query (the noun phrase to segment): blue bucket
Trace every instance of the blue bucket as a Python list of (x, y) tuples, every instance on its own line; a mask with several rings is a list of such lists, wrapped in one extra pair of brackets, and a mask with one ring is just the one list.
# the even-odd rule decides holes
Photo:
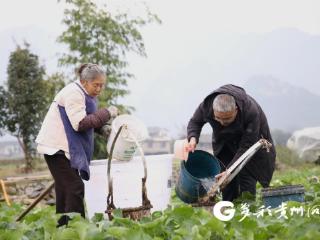
[(208, 178), (213, 178), (220, 173), (220, 166), (218, 160), (211, 154), (207, 152), (200, 150), (196, 150), (192, 153), (189, 153), (187, 161), (181, 161), (181, 166), (179, 178), (175, 188), (177, 196), (185, 203), (194, 203), (198, 202), (199, 198), (205, 196), (207, 192), (203, 186), (202, 187), (201, 179)]

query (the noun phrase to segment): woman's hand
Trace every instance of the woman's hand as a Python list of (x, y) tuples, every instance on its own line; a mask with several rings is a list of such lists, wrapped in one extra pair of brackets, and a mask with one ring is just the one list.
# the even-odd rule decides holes
[(118, 108), (114, 106), (111, 106), (106, 109), (109, 111), (111, 118), (114, 118), (118, 116), (119, 114)]

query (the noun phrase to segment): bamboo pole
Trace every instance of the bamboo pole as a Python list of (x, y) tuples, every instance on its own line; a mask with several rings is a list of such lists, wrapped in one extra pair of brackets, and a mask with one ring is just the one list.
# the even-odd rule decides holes
[(7, 193), (4, 181), (1, 179), (0, 182), (4, 197), (5, 200), (7, 205), (10, 206), (11, 206), (10, 200)]

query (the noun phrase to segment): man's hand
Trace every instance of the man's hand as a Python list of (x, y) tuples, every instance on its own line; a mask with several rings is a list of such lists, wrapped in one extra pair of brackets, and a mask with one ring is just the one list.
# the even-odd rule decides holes
[(225, 171), (223, 172), (222, 172), (216, 175), (215, 177), (216, 181), (218, 181), (223, 177), (225, 176), (227, 172)]
[(191, 137), (189, 141), (185, 147), (185, 151), (190, 152), (194, 152), (197, 144), (196, 139), (195, 137)]

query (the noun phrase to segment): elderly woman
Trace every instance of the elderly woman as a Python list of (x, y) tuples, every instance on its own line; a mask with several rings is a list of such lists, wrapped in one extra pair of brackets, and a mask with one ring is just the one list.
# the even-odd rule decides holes
[[(64, 87), (55, 97), (45, 118), (36, 140), (38, 153), (43, 154), (55, 182), (56, 202), (56, 213), (66, 213), (75, 212), (80, 214), (85, 218), (84, 201), (84, 184), (82, 179), (87, 180), (90, 178), (89, 165), (93, 152), (93, 138), (94, 130), (101, 129), (107, 122), (112, 117), (117, 114), (115, 108), (104, 108), (97, 110), (97, 97), (104, 88), (106, 81), (105, 71), (99, 65), (88, 63), (81, 66), (78, 70), (79, 80), (71, 83)], [(58, 226), (65, 225), (68, 221), (68, 217), (64, 215), (58, 220)]]

